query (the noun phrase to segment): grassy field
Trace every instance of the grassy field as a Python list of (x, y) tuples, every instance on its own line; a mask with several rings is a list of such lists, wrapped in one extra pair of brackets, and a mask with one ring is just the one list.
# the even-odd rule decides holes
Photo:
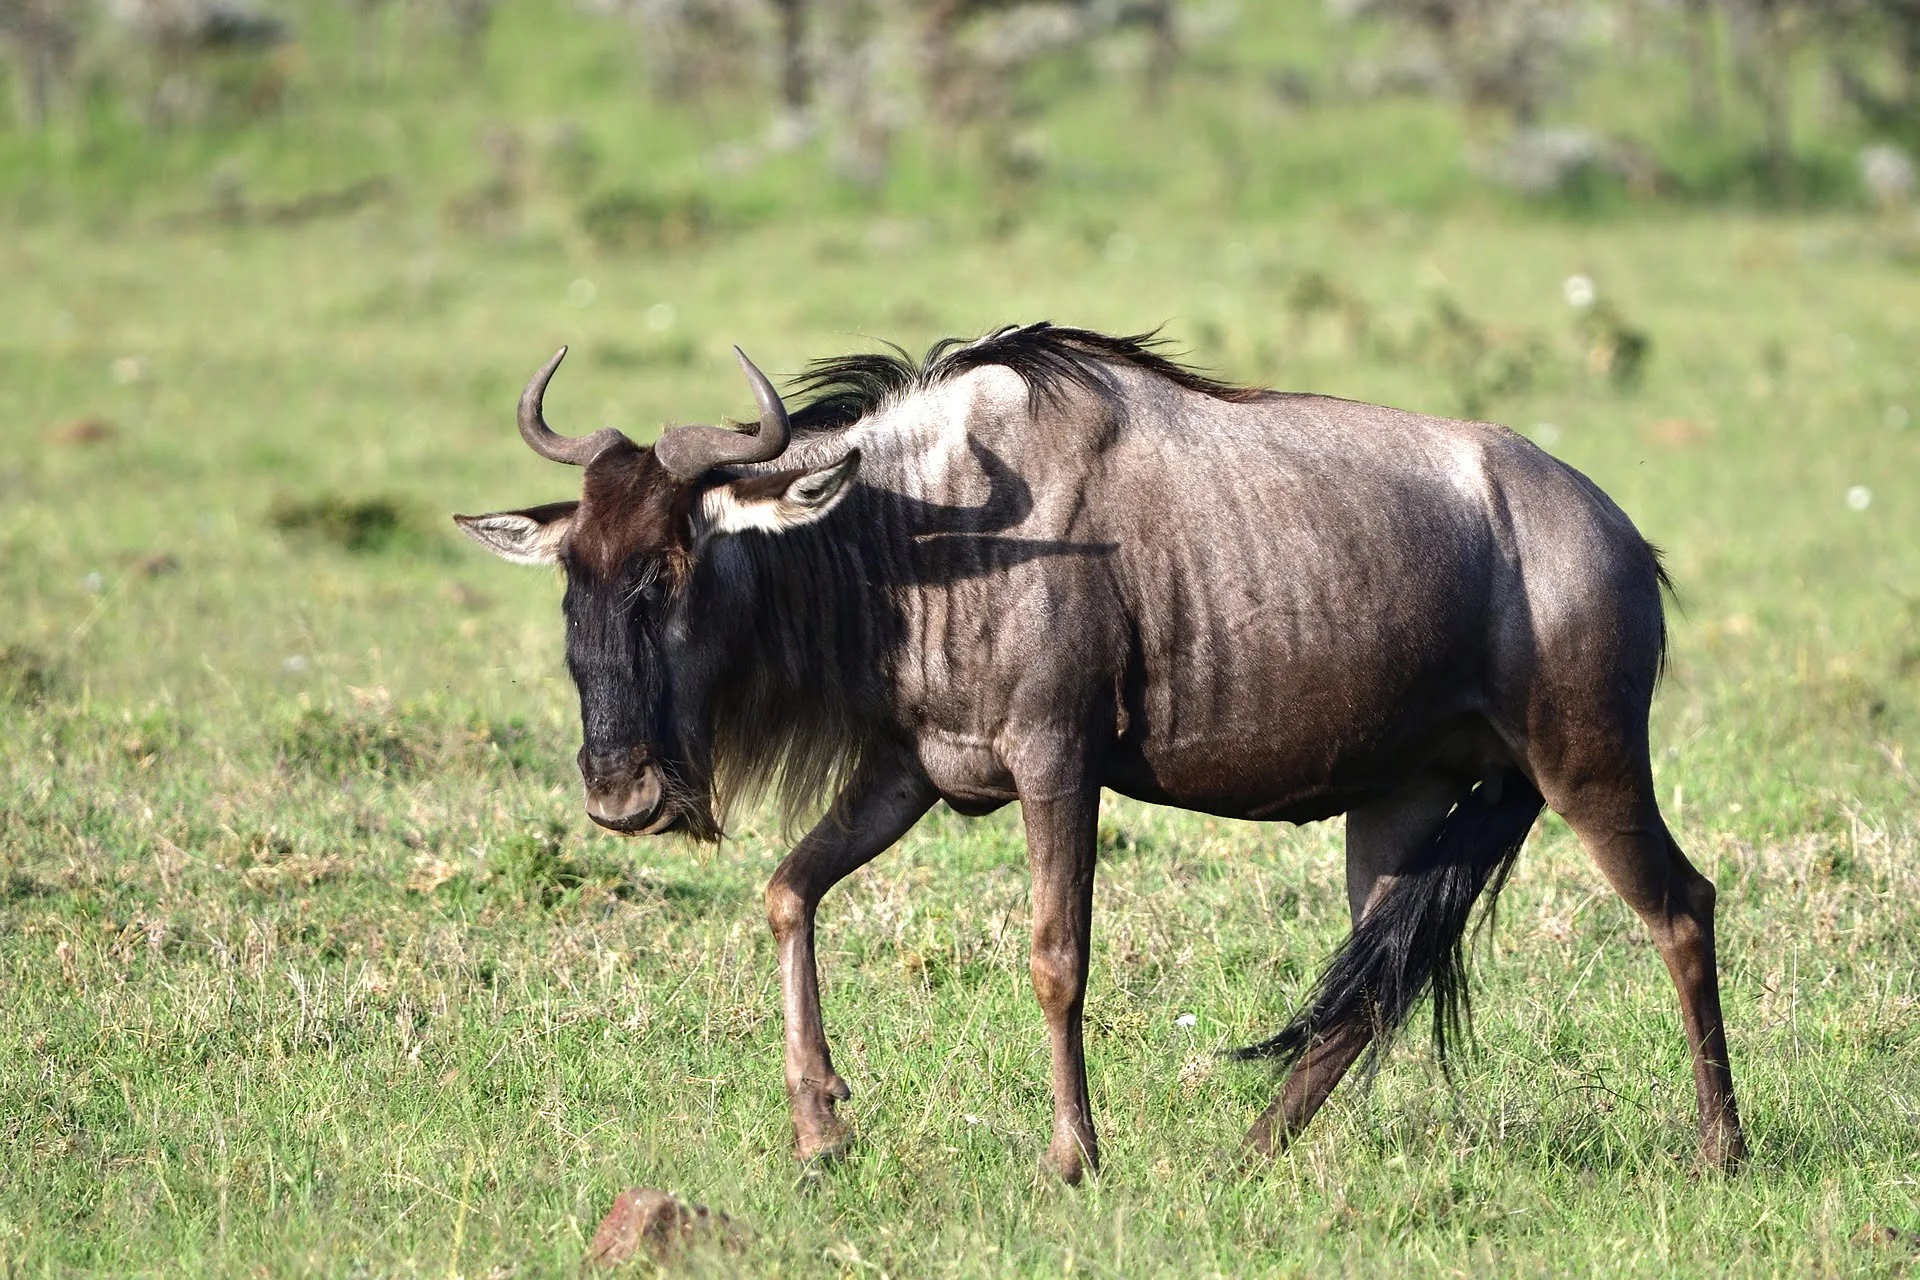
[[(1078, 87), (1052, 117), (1053, 175), (1014, 197), (913, 153), (880, 197), (805, 186), (806, 152), (706, 185), (715, 211), (681, 242), (597, 245), (559, 181), (534, 180), (494, 225), (465, 216), (487, 172), (472, 139), (499, 116), (540, 137), (564, 114), (598, 137), (608, 167), (690, 192), (707, 148), (745, 125), (637, 100), (593, 31), (536, 2), (504, 9), (492, 85), (437, 100), (437, 71), (385, 108), (296, 102), (286, 117), (141, 145), (121, 126), (0, 143), (9, 207), (0, 235), (0, 1186), (0, 1275), (489, 1275), (570, 1273), (618, 1188), (661, 1186), (730, 1214), (740, 1250), (692, 1257), (694, 1271), (845, 1276), (1371, 1274), (1914, 1274), (1920, 1259), (1920, 381), (1920, 280), (1905, 219), (1666, 205), (1589, 219), (1473, 194), (1441, 108), (1403, 103), (1269, 119), (1246, 78), (1195, 76), (1152, 118), (1119, 88)], [(860, 1140), (842, 1165), (805, 1177), (789, 1159), (775, 971), (759, 894), (784, 845), (753, 822), (716, 850), (614, 840), (584, 820), (570, 761), (578, 738), (552, 576), (502, 567), (459, 541), (445, 515), (563, 498), (578, 474), (533, 459), (510, 427), (519, 382), (562, 340), (577, 350), (548, 403), (561, 430), (743, 413), (730, 342), (775, 372), (882, 338), (908, 344), (1035, 318), (1169, 334), (1226, 375), (1507, 421), (1595, 476), (1666, 550), (1678, 586), (1672, 670), (1656, 709), (1656, 771), (1679, 840), (1720, 887), (1723, 986), (1754, 1163), (1729, 1180), (1693, 1168), (1693, 1093), (1674, 995), (1646, 937), (1554, 819), (1531, 840), (1479, 963), (1478, 1049), (1447, 1083), (1421, 1045), (1404, 1045), (1370, 1091), (1342, 1090), (1299, 1147), (1248, 1176), (1234, 1148), (1274, 1082), (1217, 1056), (1278, 1026), (1345, 931), (1338, 827), (1263, 828), (1110, 803), (1104, 815), (1089, 1053), (1106, 1173), (1077, 1192), (1036, 1175), (1049, 1124), (1044, 1030), (1027, 983), (1025, 859), (1017, 812), (969, 823), (943, 811), (826, 902), (820, 932), (828, 1020)], [(237, 176), (259, 207), (380, 175), (387, 194), (341, 218), (201, 217), (213, 170)], [(503, 53), (553, 26), (551, 65), (502, 70)], [(1563, 282), (1594, 280), (1599, 306), (1570, 308)], [(1279, 27), (1242, 52), (1285, 50)]]

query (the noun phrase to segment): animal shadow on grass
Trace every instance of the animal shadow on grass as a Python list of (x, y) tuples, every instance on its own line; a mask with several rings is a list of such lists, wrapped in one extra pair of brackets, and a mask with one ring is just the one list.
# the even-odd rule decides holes
[(568, 848), (572, 836), (566, 824), (550, 821), (541, 826), (510, 834), (487, 856), (488, 871), (484, 883), (489, 892), (500, 891), (528, 906), (550, 909), (595, 887), (620, 901), (632, 900), (639, 892), (633, 879), (619, 864)]
[(440, 756), (443, 735), (436, 727), (407, 716), (389, 717), (367, 713), (345, 713), (322, 707), (301, 707), (274, 729), (272, 742), (276, 759), (283, 769), (342, 779), (361, 774), (400, 778), (412, 777), (428, 771)]
[(352, 498), (337, 494), (325, 494), (305, 501), (283, 496), (275, 500), (268, 511), (268, 523), (283, 534), (331, 544), (354, 554), (373, 554), (403, 550), (420, 551), (432, 544), (427, 532), (408, 506), (391, 497)]
[(27, 647), (9, 644), (0, 646), (0, 703), (10, 703), (21, 706), (35, 706), (48, 700), (58, 689), (60, 678), (52, 659)]
[(56, 891), (53, 887), (19, 872), (9, 871), (0, 875), (0, 905), (8, 905), (53, 895)]

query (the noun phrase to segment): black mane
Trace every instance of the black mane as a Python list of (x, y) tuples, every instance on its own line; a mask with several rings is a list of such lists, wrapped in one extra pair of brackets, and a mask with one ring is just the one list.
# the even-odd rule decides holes
[(1145, 370), (1182, 388), (1231, 402), (1242, 402), (1263, 394), (1262, 390), (1219, 381), (1163, 353), (1166, 342), (1157, 331), (1120, 337), (1044, 322), (1004, 328), (974, 341), (948, 337), (935, 343), (918, 363), (897, 344), (882, 352), (860, 353), (814, 361), (793, 383), (797, 394), (811, 398), (791, 416), (794, 429), (800, 432), (831, 430), (852, 425), (901, 395), (935, 386), (974, 369), (998, 365), (1012, 370), (1027, 384), (1032, 411), (1062, 403), (1069, 390), (1078, 389), (1102, 396), (1111, 393), (1100, 366), (1125, 365)]

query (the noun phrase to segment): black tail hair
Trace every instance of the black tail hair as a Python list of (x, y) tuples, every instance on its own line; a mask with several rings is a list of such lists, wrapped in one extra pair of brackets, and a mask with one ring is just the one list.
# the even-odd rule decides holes
[(1338, 1027), (1365, 1019), (1374, 1034), (1362, 1069), (1370, 1078), (1418, 1001), (1431, 989), (1433, 997), (1433, 1039), (1444, 1070), (1449, 1045), (1471, 1029), (1471, 1011), (1467, 980), (1467, 933), (1473, 905), (1485, 895), (1484, 925), (1545, 800), (1524, 774), (1512, 770), (1495, 784), (1479, 783), (1454, 806), (1412, 869), (1401, 874), (1358, 926), (1318, 980), (1306, 1006), (1274, 1037), (1234, 1052), (1238, 1059), (1274, 1059), (1291, 1068)]

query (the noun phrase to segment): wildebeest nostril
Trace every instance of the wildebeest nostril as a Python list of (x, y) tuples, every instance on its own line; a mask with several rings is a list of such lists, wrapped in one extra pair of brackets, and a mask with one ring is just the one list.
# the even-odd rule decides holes
[(635, 770), (623, 770), (610, 779), (587, 780), (585, 806), (589, 816), (599, 825), (626, 834), (636, 834), (648, 829), (661, 815), (665, 802), (664, 780), (658, 768), (647, 765)]
[(638, 778), (649, 768), (652, 754), (645, 746), (636, 745), (628, 748), (612, 751), (592, 751), (583, 746), (578, 756), (578, 765), (584, 781), (591, 787), (629, 782)]

